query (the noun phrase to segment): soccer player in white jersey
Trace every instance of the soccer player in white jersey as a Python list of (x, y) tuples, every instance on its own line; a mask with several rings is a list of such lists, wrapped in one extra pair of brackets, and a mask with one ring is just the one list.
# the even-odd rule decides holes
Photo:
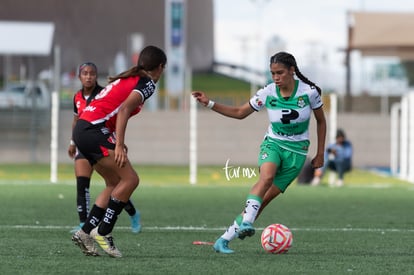
[(255, 234), (254, 222), (265, 206), (277, 196), (285, 191), (290, 184), (299, 174), (305, 162), (309, 146), (309, 124), (312, 112), (316, 120), (317, 130), (317, 149), (316, 156), (311, 160), (314, 168), (322, 167), (324, 163), (324, 154), (326, 131), (326, 122), (321, 99), (321, 89), (301, 73), (293, 55), (285, 52), (280, 52), (270, 57), (270, 71), (274, 82), (261, 89), (246, 103), (240, 106), (229, 106), (212, 101), (203, 92), (197, 91), (192, 92), (193, 97), (203, 105), (222, 115), (238, 119), (244, 119), (255, 111), (259, 111), (266, 106), (270, 123), (260, 149), (258, 160), (260, 172), (259, 180), (252, 187), (247, 197), (245, 207), (242, 213), (238, 215), (222, 236), (217, 239), (213, 247), (216, 252), (229, 254), (235, 252), (228, 247), (229, 242), (237, 237), (241, 239)]

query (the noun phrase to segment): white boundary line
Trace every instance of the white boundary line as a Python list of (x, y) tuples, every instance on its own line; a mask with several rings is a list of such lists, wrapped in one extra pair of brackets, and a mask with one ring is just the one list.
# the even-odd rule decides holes
[[(345, 227), (347, 228), (289, 228), (293, 231), (320, 232), (361, 232), (398, 233), (414, 233), (414, 229), (388, 228), (351, 228)], [(181, 226), (155, 226), (145, 227), (145, 226), (141, 229), (144, 231), (160, 232), (163, 231), (194, 231), (209, 232), (222, 231), (227, 229), (224, 227), (215, 227)], [(64, 226), (42, 225), (0, 225), (0, 229), (21, 229), (40, 230), (51, 229), (55, 230), (72, 229), (74, 226)], [(130, 230), (130, 227), (122, 226), (118, 226), (114, 228), (117, 230)], [(255, 228), (259, 231), (261, 231), (265, 228)]]

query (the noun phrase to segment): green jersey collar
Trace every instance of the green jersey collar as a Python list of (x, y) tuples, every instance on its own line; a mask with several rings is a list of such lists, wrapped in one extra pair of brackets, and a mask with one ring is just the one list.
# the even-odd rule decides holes
[[(290, 100), (295, 97), (298, 87), (299, 81), (297, 80), (295, 80), (295, 86), (293, 91), (291, 95), (288, 100)], [(279, 86), (275, 85), (276, 89), (277, 96), (280, 98), (285, 98), (280, 94), (280, 90)]]

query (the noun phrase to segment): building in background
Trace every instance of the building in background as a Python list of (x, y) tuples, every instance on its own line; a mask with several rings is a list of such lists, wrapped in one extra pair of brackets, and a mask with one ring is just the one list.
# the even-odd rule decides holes
[[(67, 1), (45, 0), (28, 1), (20, 0), (2, 0), (0, 7), (0, 21), (52, 22), (55, 24), (54, 44), (61, 46), (61, 73), (74, 73), (79, 64), (86, 61), (92, 61), (97, 64), (102, 75), (113, 74), (116, 70), (115, 61), (117, 56), (125, 55), (125, 62), (128, 67), (135, 63), (137, 46), (152, 44), (164, 48), (164, 30), (165, 0), (145, 0), (137, 1), (119, 0), (115, 1), (105, 0), (91, 0), (85, 1), (77, 0)], [(187, 2), (187, 38), (187, 60), (194, 71), (206, 71), (212, 68), (214, 56), (213, 0), (192, 0)], [(53, 54), (49, 57), (34, 57), (34, 69), (37, 73), (44, 70), (50, 69), (53, 63)], [(25, 57), (11, 56), (12, 71), (10, 72), (18, 77), (27, 61)], [(0, 58), (0, 74), (4, 75), (4, 58)]]

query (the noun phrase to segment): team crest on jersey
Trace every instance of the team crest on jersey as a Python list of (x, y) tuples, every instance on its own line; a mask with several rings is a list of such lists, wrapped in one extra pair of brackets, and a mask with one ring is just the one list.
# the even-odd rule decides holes
[(306, 104), (304, 99), (302, 98), (304, 97), (299, 97), (298, 100), (297, 105), (301, 108), (305, 107)]

